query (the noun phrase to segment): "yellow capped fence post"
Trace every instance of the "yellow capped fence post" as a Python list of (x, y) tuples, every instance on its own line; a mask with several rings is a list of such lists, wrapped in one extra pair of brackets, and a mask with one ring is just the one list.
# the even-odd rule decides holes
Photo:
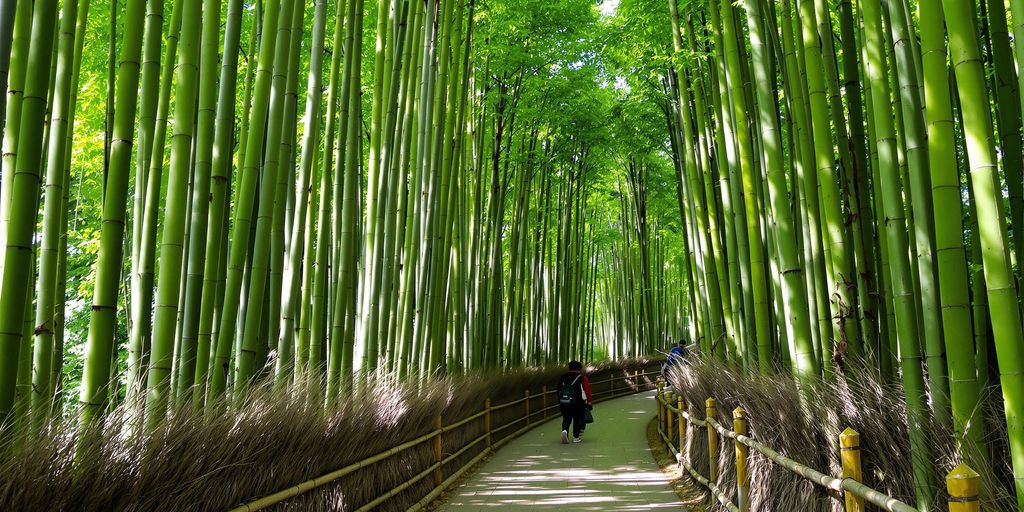
[(678, 448), (680, 455), (680, 462), (682, 459), (685, 448), (687, 422), (683, 414), (685, 405), (682, 395), (679, 395), (677, 402), (677, 407), (679, 411), (678, 416), (678, 433), (679, 439), (678, 444)]
[(965, 464), (961, 464), (946, 475), (946, 484), (949, 497), (949, 512), (980, 512), (981, 508), (979, 499), (980, 483), (980, 475)]
[(657, 403), (658, 428), (660, 433), (662, 431), (664, 423), (663, 408), (663, 382), (659, 379), (657, 383), (656, 401)]
[(488, 449), (492, 447), (491, 430), (491, 401), (489, 397), (485, 401), (485, 417), (484, 415), (485, 423), (486, 441), (486, 445)]
[(542, 419), (546, 419), (547, 415), (547, 411), (546, 398), (548, 393), (546, 384), (542, 388), (541, 400), (542, 414)]
[[(748, 447), (736, 438), (735, 443), (736, 460), (737, 496), (738, 507), (741, 512), (745, 512), (749, 510), (749, 491), (748, 452)], [(747, 436), (747, 423), (745, 410), (741, 407), (737, 407), (733, 412), (733, 430), (739, 435)]]
[(441, 437), (442, 431), (442, 423), (440, 415), (436, 415), (434, 419), (434, 427), (437, 434), (434, 440), (434, 447), (435, 463), (438, 465), (434, 471), (434, 480), (435, 486), (440, 486), (443, 480), (442, 475), (442, 469), (441, 465), (442, 459), (442, 441)]
[[(719, 452), (718, 441), (718, 433), (709, 422), (706, 427), (708, 435), (709, 465), (709, 481), (713, 483), (717, 482), (718, 472), (718, 456)], [(712, 398), (706, 399), (706, 419), (714, 419), (716, 414), (716, 401)]]
[[(859, 433), (851, 428), (848, 428), (841, 433), (840, 438), (842, 469), (842, 475), (843, 479), (849, 479), (858, 482), (862, 482), (861, 454), (860, 450)], [(845, 495), (846, 512), (862, 512), (865, 510), (864, 499), (846, 490)]]
[(530, 393), (528, 389), (524, 393), (525, 414), (526, 424), (529, 425), (531, 424), (530, 407)]
[(671, 444), (675, 431), (673, 427), (673, 414), (669, 408), (673, 402), (671, 393), (668, 393), (666, 397), (666, 401), (665, 412), (666, 410), (665, 419), (666, 422), (665, 427), (667, 438)]

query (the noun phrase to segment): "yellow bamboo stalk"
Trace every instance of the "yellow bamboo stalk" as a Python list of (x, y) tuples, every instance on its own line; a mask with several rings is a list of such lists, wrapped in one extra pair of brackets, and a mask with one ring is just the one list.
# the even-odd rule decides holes
[(979, 499), (980, 483), (980, 475), (965, 464), (960, 464), (946, 476), (946, 484), (949, 497), (949, 512), (980, 512), (981, 508)]
[[(735, 440), (737, 492), (738, 509), (743, 512), (749, 510), (749, 494), (750, 482), (747, 464), (748, 454), (748, 447), (737, 440)], [(747, 423), (745, 410), (741, 407), (737, 407), (733, 412), (733, 428), (736, 434), (741, 435), (747, 435)]]
[[(708, 432), (709, 468), (709, 478), (712, 482), (716, 482), (718, 477), (718, 454), (719, 450), (718, 443), (718, 432), (714, 429), (709, 427)], [(712, 398), (706, 399), (706, 417), (707, 421), (714, 421), (716, 410), (716, 401)]]
[(678, 420), (679, 428), (679, 444), (678, 449), (681, 455), (685, 453), (686, 433), (686, 427), (687, 423), (684, 416), (685, 406), (682, 395), (680, 395), (677, 402), (679, 418)]
[[(859, 433), (851, 428), (847, 428), (840, 436), (841, 455), (842, 465), (842, 477), (860, 483), (862, 479), (861, 457), (859, 437)], [(846, 512), (864, 512), (864, 500), (852, 492), (847, 490), (845, 496)]]

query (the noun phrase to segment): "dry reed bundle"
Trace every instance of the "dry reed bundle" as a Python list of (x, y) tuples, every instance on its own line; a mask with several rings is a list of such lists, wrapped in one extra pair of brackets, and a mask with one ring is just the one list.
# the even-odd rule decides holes
[[(705, 398), (712, 397), (717, 401), (716, 420), (731, 430), (733, 409), (740, 406), (746, 410), (750, 436), (773, 448), (783, 455), (828, 474), (841, 475), (838, 444), (839, 434), (849, 426), (860, 433), (865, 484), (907, 503), (913, 503), (913, 483), (907, 419), (902, 387), (897, 384), (882, 383), (870, 365), (851, 362), (843, 377), (832, 382), (816, 381), (802, 395), (791, 378), (780, 376), (753, 375), (694, 355), (691, 365), (673, 370), (668, 380), (685, 398), (688, 412), (698, 418), (705, 418)], [(750, 510), (768, 511), (785, 510), (840, 512), (844, 509), (841, 495), (818, 487), (772, 462), (754, 450), (750, 450)], [(984, 510), (1013, 511), (1016, 505), (1006, 479), (1011, 474), (1005, 442), (1005, 426), (998, 418), (998, 411), (985, 411), (978, 419), (989, 421), (990, 465), (974, 465), (982, 478)], [(960, 462), (951, 429), (933, 423), (914, 426), (930, 432), (929, 441), (936, 460), (928, 461), (935, 469), (935, 481), (939, 491), (934, 510), (945, 510), (946, 496), (943, 481), (946, 473)], [(735, 468), (733, 440), (720, 438), (718, 486), (735, 502)], [(704, 429), (690, 427), (687, 431), (686, 451), (692, 465), (703, 475), (708, 475), (707, 433)], [(997, 404), (999, 400), (985, 400), (986, 404)]]
[[(382, 377), (352, 390), (350, 398), (329, 411), (302, 398), (310, 395), (302, 385), (275, 391), (270, 385), (258, 386), (237, 404), (225, 404), (200, 412), (181, 406), (151, 434), (133, 433), (132, 407), (123, 406), (109, 413), (102, 427), (90, 432), (78, 432), (73, 418), (53, 422), (44, 432), (11, 440), (13, 449), (0, 456), (0, 510), (101, 511), (221, 511), (357, 462), (432, 431), (436, 413), (449, 425), (480, 411), (486, 397), (495, 405), (521, 398), (526, 388), (536, 395), (543, 385), (552, 386), (562, 369), (531, 369), (492, 375), (454, 377), (404, 385)], [(431, 444), (424, 443), (276, 506), (276, 510), (352, 511), (403, 483), (435, 462)], [(406, 510), (434, 488), (429, 476), (374, 509), (385, 511)], [(483, 432), (482, 421), (474, 421), (443, 436), (444, 456), (454, 453)], [(594, 380), (650, 367), (651, 360), (635, 360), (590, 367)], [(492, 428), (523, 420), (522, 404), (494, 411)], [(445, 478), (485, 448), (481, 442), (444, 468)], [(540, 397), (531, 400), (531, 411), (540, 411)], [(521, 428), (515, 424), (500, 434), (505, 435)]]

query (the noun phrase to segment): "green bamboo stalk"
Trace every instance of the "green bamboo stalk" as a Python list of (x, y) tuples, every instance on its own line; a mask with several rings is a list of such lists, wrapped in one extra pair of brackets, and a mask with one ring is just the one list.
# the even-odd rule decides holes
[[(20, 2), (15, 14), (10, 56), (10, 65), (6, 95), (3, 146), (3, 154), (0, 160), (0, 168), (14, 169), (17, 160), (22, 111), (22, 101), (24, 94), (31, 31), (32, 13), (32, 3)], [(10, 223), (14, 172), (4, 172), (0, 177), (0, 241), (0, 247), (6, 247), (6, 240)], [(5, 263), (4, 259), (0, 257), (0, 276), (3, 272)]]
[[(242, 15), (242, 0), (233, 0), (228, 3), (216, 105), (216, 111), (211, 169), (210, 198), (206, 238), (206, 253), (204, 259), (202, 294), (200, 301), (199, 321), (193, 399), (194, 406), (199, 407), (205, 399), (214, 347), (212, 347), (215, 303), (220, 291), (220, 283), (218, 278), (221, 274), (226, 248), (224, 243), (227, 232), (226, 218), (230, 193), (231, 149), (234, 127), (235, 100), (237, 93), (238, 61)], [(201, 65), (205, 68), (206, 60)]]
[(359, 203), (356, 191), (359, 171), (359, 106), (357, 101), (361, 80), (360, 72), (361, 66), (363, 22), (363, 0), (352, 0), (348, 7), (346, 37), (346, 53), (342, 105), (342, 124), (340, 132), (345, 134), (344, 144), (339, 144), (337, 159), (340, 165), (344, 158), (344, 179), (335, 180), (335, 211), (341, 213), (336, 222), (340, 241), (337, 245), (337, 261), (338, 285), (334, 291), (333, 314), (328, 365), (327, 394), (327, 404), (336, 401), (342, 388), (350, 383), (353, 368), (354, 330), (356, 291), (355, 276), (357, 260), (356, 233), (357, 214)]
[[(303, 122), (305, 130), (303, 135), (301, 165), (297, 190), (302, 192), (302, 196), (297, 202), (292, 225), (291, 243), (288, 254), (289, 262), (285, 272), (282, 289), (282, 310), (278, 349), (279, 355), (287, 353), (287, 345), (294, 346), (293, 333), (299, 310), (296, 301), (299, 293), (300, 276), (298, 272), (304, 252), (307, 260), (314, 256), (307, 251), (306, 243), (299, 243), (305, 239), (307, 207), (315, 201), (311, 187), (311, 174), (316, 165), (316, 153), (318, 149), (321, 115), (323, 52), (326, 23), (326, 0), (320, 0), (315, 5), (314, 20), (311, 43), (305, 116)], [(276, 370), (277, 382), (281, 382), (292, 369), (284, 357), (279, 356)]]
[(917, 75), (914, 71), (915, 62), (909, 40), (913, 35), (908, 21), (905, 17), (902, 3), (889, 2), (891, 29), (896, 49), (896, 60), (900, 71), (897, 76), (902, 100), (903, 114), (907, 143), (907, 157), (910, 176), (911, 202), (916, 253), (920, 291), (919, 299), (921, 311), (925, 352), (927, 356), (928, 380), (934, 416), (944, 424), (950, 424), (949, 388), (935, 270), (934, 240), (935, 234), (928, 167), (930, 163), (925, 125), (921, 114), (922, 103)]
[[(227, 374), (230, 369), (228, 362), (232, 341), (235, 337), (241, 298), (243, 275), (251, 238), (252, 218), (261, 153), (260, 148), (267, 130), (267, 121), (278, 25), (279, 11), (283, 10), (278, 2), (271, 2), (264, 7), (258, 61), (246, 140), (247, 150), (243, 158), (239, 156), (241, 177), (238, 186), (231, 237), (224, 295), (224, 305), (219, 321), (220, 325), (217, 335), (217, 357), (211, 374), (210, 395), (216, 397), (223, 393), (226, 387)], [(251, 376), (254, 369), (250, 366), (244, 369), (236, 368), (236, 375)], [(250, 357), (248, 362), (254, 365), (255, 359)], [(287, 20), (290, 13), (285, 13), (282, 18)], [(242, 358), (240, 353), (236, 356), (240, 363)]]
[[(75, 42), (78, 13), (77, 2), (66, 2), (62, 8), (58, 44), (56, 78), (53, 88), (54, 94), (53, 106), (47, 151), (47, 164), (42, 239), (40, 243), (39, 278), (34, 326), (35, 340), (33, 358), (32, 391), (32, 410), (36, 428), (42, 425), (41, 421), (50, 415), (53, 403), (53, 354), (56, 341), (53, 336), (53, 322), (55, 313), (57, 269), (61, 219), (66, 175), (67, 142), (72, 105), (70, 101), (72, 80), (77, 73), (75, 57)], [(87, 9), (83, 14), (83, 24)]]
[(972, 324), (968, 269), (963, 237), (964, 230), (960, 181), (955, 150), (954, 122), (949, 89), (949, 72), (946, 59), (947, 51), (943, 28), (942, 7), (939, 2), (922, 2), (919, 6), (923, 71), (925, 80), (925, 101), (928, 124), (928, 142), (935, 227), (935, 239), (943, 332), (946, 348), (953, 427), (963, 445), (963, 452), (970, 461), (984, 453), (982, 422), (975, 417), (980, 397), (974, 353), (974, 330)]
[[(183, 257), (185, 242), (187, 207), (197, 100), (197, 87), (199, 80), (199, 48), (201, 40), (201, 17), (184, 16), (182, 20), (180, 45), (176, 77), (174, 117), (164, 219), (160, 247), (159, 262), (162, 269), (155, 297), (152, 346), (148, 375), (146, 407), (146, 427), (151, 430), (164, 419), (171, 393), (171, 375), (182, 280)], [(191, 13), (201, 10), (200, 0), (185, 0), (183, 11)]]
[(928, 417), (915, 309), (916, 301), (913, 295), (908, 257), (909, 244), (902, 198), (900, 192), (893, 123), (893, 110), (890, 104), (890, 92), (882, 43), (882, 15), (880, 2), (876, 0), (864, 0), (861, 4), (864, 23), (865, 44), (868, 55), (865, 63), (872, 93), (872, 110), (879, 155), (879, 166), (876, 171), (876, 178), (881, 184), (886, 223), (885, 227), (891, 270), (893, 304), (896, 314), (897, 338), (907, 409), (917, 508), (922, 511), (930, 510), (934, 497), (934, 473), (931, 469), (931, 455), (923, 427)]
[[(197, 123), (194, 146), (195, 160), (192, 195), (192, 209), (188, 227), (189, 246), (184, 287), (184, 300), (182, 304), (181, 353), (178, 358), (176, 387), (178, 401), (193, 400), (202, 393), (193, 393), (193, 386), (203, 381), (197, 381), (197, 367), (208, 364), (209, 343), (208, 338), (200, 347), (201, 317), (201, 299), (204, 294), (206, 265), (206, 259), (211, 256), (207, 248), (210, 241), (209, 230), (215, 132), (218, 93), (217, 73), (220, 18), (220, 3), (214, 0), (204, 0), (199, 62), (199, 79)], [(221, 211), (214, 211), (214, 218), (219, 220), (222, 216)], [(220, 239), (220, 231), (215, 230), (215, 238)], [(212, 258), (219, 257), (219, 249)]]
[(7, 227), (3, 257), (4, 264), (0, 284), (0, 390), (0, 414), (5, 432), (9, 432), (11, 416), (14, 409), (15, 393), (20, 359), (24, 357), (24, 324), (32, 288), (34, 248), (33, 239), (38, 211), (38, 198), (42, 163), (44, 121), (49, 88), (51, 54), (54, 42), (53, 31), (55, 25), (57, 8), (56, 1), (39, 1), (33, 5), (31, 35), (25, 67), (24, 94), (20, 102), (21, 113), (17, 144), (17, 160), (13, 166), (7, 166), (7, 173), (12, 173), (10, 192), (8, 221), (19, 218), (20, 222), (10, 222)]
[(751, 270), (751, 284), (753, 299), (753, 314), (755, 321), (754, 339), (757, 344), (757, 357), (758, 367), (761, 372), (766, 373), (770, 371), (772, 362), (767, 282), (765, 274), (764, 248), (761, 243), (762, 238), (758, 211), (756, 190), (759, 186), (759, 170), (755, 170), (753, 144), (748, 126), (748, 116), (749, 108), (743, 91), (741, 66), (738, 44), (738, 35), (733, 13), (734, 9), (730, 2), (722, 2), (721, 10), (724, 50), (728, 70), (732, 101), (732, 111), (739, 151), (739, 167), (742, 180), (743, 195), (746, 214), (746, 228), (749, 244), (749, 262)]
[(293, 16), (301, 16), (301, 10), (295, 8), (296, 1), (286, 0), (281, 4), (281, 11), (276, 30), (274, 61), (266, 135), (265, 156), (251, 150), (261, 146), (255, 145), (249, 149), (250, 161), (263, 157), (263, 167), (258, 195), (258, 203), (252, 251), (251, 274), (245, 301), (248, 306), (244, 319), (241, 348), (236, 357), (236, 371), (235, 390), (236, 396), (242, 392), (264, 362), (258, 356), (261, 352), (259, 339), (264, 339), (262, 346), (266, 345), (266, 338), (258, 335), (265, 324), (264, 310), (257, 306), (270, 296), (267, 292), (270, 252), (270, 239), (278, 186), (278, 174), (280, 170), (280, 148), (282, 137), (286, 89), (292, 42), (291, 37)]
[[(143, 352), (148, 350), (150, 335), (152, 326), (150, 320), (152, 289), (152, 282), (143, 285), (142, 246), (145, 229), (147, 183), (154, 143), (157, 111), (162, 97), (160, 83), (162, 73), (160, 63), (162, 49), (161, 43), (164, 20), (164, 0), (148, 0), (142, 53), (138, 134), (135, 163), (135, 184), (133, 194), (130, 281), (130, 326), (129, 373), (126, 399), (130, 404), (136, 401), (142, 385), (140, 378), (143, 364)], [(175, 27), (180, 26), (180, 19), (176, 25), (172, 20), (171, 26), (173, 34), (168, 35), (170, 45), (176, 49), (178, 36)], [(162, 134), (159, 145), (163, 146), (164, 140)], [(165, 82), (168, 92), (170, 84)]]
[(775, 76), (770, 69), (765, 41), (767, 30), (760, 0), (750, 0), (746, 4), (759, 113), (759, 118), (763, 132), (764, 148), (764, 158), (767, 168), (767, 178), (775, 227), (776, 244), (778, 249), (783, 302), (785, 307), (787, 334), (794, 348), (791, 357), (798, 379), (808, 381), (818, 375), (819, 370), (811, 341), (811, 331), (802, 266), (796, 244), (796, 233), (788, 200), (786, 179), (783, 161), (781, 131), (775, 107), (777, 99), (771, 94)]
[(140, 223), (142, 239), (139, 243), (139, 255), (132, 269), (133, 277), (139, 288), (132, 296), (132, 325), (139, 327), (131, 332), (128, 351), (128, 388), (125, 394), (133, 404), (142, 395), (146, 386), (152, 334), (152, 320), (157, 241), (157, 225), (164, 161), (165, 143), (171, 92), (183, 13), (183, 0), (174, 0), (164, 59), (161, 70), (160, 87), (158, 92), (152, 90), (148, 93), (158, 95), (155, 123), (148, 161), (142, 212)]
[(1024, 402), (1024, 342), (1008, 243), (1006, 221), (1001, 205), (1001, 195), (998, 183), (988, 91), (970, 4), (962, 0), (943, 0), (944, 15), (949, 36), (949, 44), (957, 83), (974, 195), (974, 205), (980, 231), (980, 243), (989, 310), (1001, 381), (1018, 506), (1024, 507), (1024, 413), (1021, 409)]

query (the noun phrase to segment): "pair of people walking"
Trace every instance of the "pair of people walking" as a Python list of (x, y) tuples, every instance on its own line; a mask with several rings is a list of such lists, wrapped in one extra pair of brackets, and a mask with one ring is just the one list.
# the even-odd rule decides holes
[(562, 420), (561, 443), (569, 444), (569, 428), (572, 427), (573, 442), (578, 443), (582, 441), (581, 437), (585, 429), (587, 412), (593, 409), (593, 396), (588, 378), (583, 372), (583, 364), (578, 361), (571, 361), (568, 366), (568, 371), (561, 376), (558, 384), (557, 393)]

